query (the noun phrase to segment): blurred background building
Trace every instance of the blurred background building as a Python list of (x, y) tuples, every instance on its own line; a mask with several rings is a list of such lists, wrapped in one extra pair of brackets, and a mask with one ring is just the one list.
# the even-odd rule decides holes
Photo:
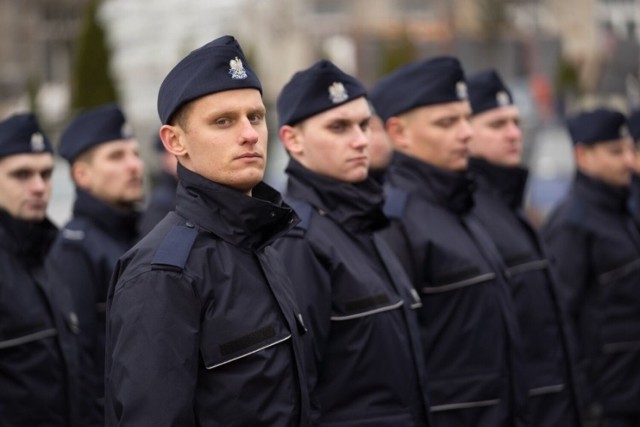
[[(35, 111), (54, 140), (73, 112), (109, 100), (118, 100), (128, 115), (141, 142), (150, 175), (157, 169), (150, 144), (159, 126), (155, 105), (158, 88), (167, 71), (187, 52), (223, 34), (235, 34), (261, 78), (271, 122), (270, 162), (266, 180), (281, 188), (286, 157), (277, 141), (274, 105), (277, 92), (295, 71), (325, 56), (369, 85), (396, 67), (413, 59), (442, 54), (458, 55), (468, 73), (495, 66), (510, 83), (523, 114), (527, 162), (533, 171), (528, 199), (534, 215), (543, 217), (564, 191), (573, 170), (569, 140), (562, 123), (565, 113), (603, 103), (625, 110), (640, 102), (639, 75), (640, 0), (215, 0), (0, 0), (0, 118), (27, 108)], [(59, 223), (68, 217), (70, 193), (66, 168), (59, 166), (51, 214)]]

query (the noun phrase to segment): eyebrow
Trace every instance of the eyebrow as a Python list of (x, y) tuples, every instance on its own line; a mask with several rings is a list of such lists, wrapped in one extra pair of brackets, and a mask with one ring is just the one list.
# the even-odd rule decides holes
[(266, 107), (260, 106), (255, 106), (255, 107), (236, 109), (238, 108), (232, 108), (216, 110), (208, 112), (203, 116), (207, 119), (223, 116), (234, 116), (248, 114), (253, 114), (257, 113), (266, 114)]
[(19, 166), (19, 167), (9, 170), (8, 173), (10, 175), (14, 175), (22, 173), (39, 174), (46, 172), (48, 172), (53, 171), (54, 167), (36, 168), (28, 166)]

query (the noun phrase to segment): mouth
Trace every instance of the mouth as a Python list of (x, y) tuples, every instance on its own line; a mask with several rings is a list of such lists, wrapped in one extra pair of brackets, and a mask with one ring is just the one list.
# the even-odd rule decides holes
[(261, 154), (253, 152), (248, 152), (250, 153), (245, 153), (236, 157), (236, 159), (262, 159), (263, 157)]
[(27, 203), (27, 207), (30, 209), (35, 210), (42, 210), (47, 208), (47, 204), (45, 201), (41, 201), (39, 200), (37, 201), (31, 201)]
[(369, 158), (366, 156), (357, 156), (359, 157), (350, 158), (348, 161), (348, 162), (353, 163), (364, 163), (368, 162)]

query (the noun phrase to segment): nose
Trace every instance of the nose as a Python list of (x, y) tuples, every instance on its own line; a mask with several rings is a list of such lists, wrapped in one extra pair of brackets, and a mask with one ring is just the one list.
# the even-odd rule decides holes
[(465, 118), (465, 119), (461, 120), (460, 124), (459, 133), (458, 135), (461, 140), (466, 142), (473, 137), (474, 132), (470, 122), (469, 119)]
[(139, 173), (142, 173), (144, 167), (143, 163), (138, 154), (139, 153), (129, 153), (127, 165), (129, 170)]
[(355, 133), (354, 138), (352, 142), (353, 147), (357, 149), (363, 149), (369, 146), (370, 142), (371, 132), (369, 128), (364, 129), (359, 126), (355, 126)]
[(249, 120), (245, 118), (241, 123), (241, 128), (239, 138), (240, 136), (240, 144), (249, 144), (253, 145), (257, 143), (259, 138), (259, 134), (254, 124), (252, 124)]
[(519, 125), (513, 122), (510, 122), (508, 126), (508, 137), (510, 141), (518, 141), (522, 139), (522, 131)]
[(634, 149), (631, 148), (625, 151), (625, 163), (632, 172), (635, 168), (637, 160), (636, 157), (637, 155)]
[(43, 193), (45, 192), (47, 188), (48, 182), (43, 176), (36, 172), (31, 180), (31, 188), (33, 192), (38, 193)]

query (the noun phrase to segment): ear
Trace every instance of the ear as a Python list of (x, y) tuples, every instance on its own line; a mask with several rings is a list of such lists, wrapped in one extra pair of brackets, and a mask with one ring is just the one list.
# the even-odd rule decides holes
[(74, 162), (71, 166), (71, 176), (74, 183), (79, 187), (83, 189), (87, 189), (89, 187), (91, 178), (91, 165), (87, 162), (83, 160), (79, 160)]
[(588, 168), (590, 163), (590, 159), (591, 147), (579, 142), (575, 145), (574, 150), (576, 165), (582, 168)]
[(159, 135), (166, 150), (177, 157), (184, 156), (189, 153), (185, 144), (184, 131), (180, 127), (169, 125), (162, 125), (159, 131)]
[(410, 139), (408, 134), (409, 130), (407, 126), (406, 119), (399, 117), (394, 116), (387, 119), (385, 124), (385, 128), (395, 148), (400, 150), (405, 149), (410, 145)]
[(299, 155), (303, 153), (303, 147), (301, 143), (301, 138), (302, 136), (299, 128), (287, 125), (283, 125), (279, 130), (279, 136), (285, 148), (290, 154), (295, 155)]

